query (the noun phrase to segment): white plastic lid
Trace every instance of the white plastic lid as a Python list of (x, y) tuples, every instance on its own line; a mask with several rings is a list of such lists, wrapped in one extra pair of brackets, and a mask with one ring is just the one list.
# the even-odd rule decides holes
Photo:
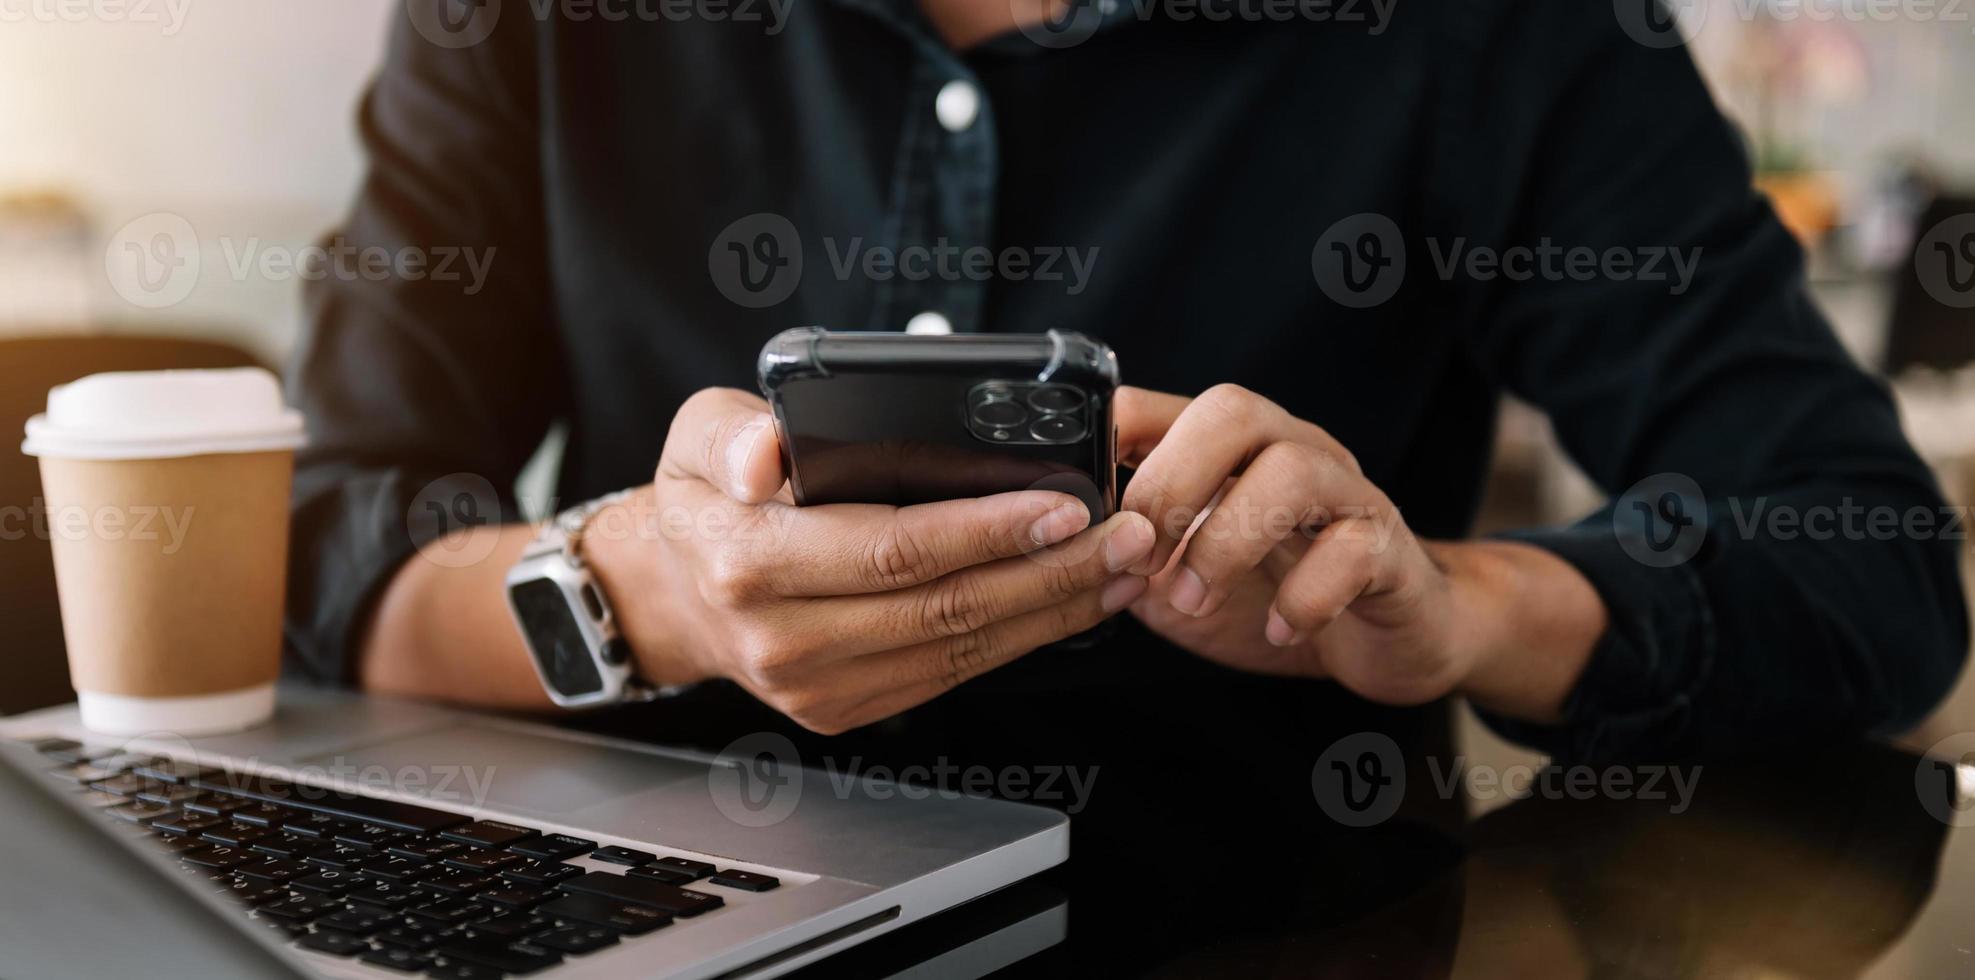
[(29, 419), (22, 451), (28, 455), (81, 459), (137, 459), (298, 449), (305, 442), (302, 415), (285, 406), (275, 375), (261, 368), (99, 373), (50, 389), (46, 412)]

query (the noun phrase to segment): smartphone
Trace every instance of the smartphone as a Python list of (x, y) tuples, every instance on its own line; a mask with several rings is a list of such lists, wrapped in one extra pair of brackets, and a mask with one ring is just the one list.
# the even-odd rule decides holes
[(885, 332), (840, 332), (811, 327), (784, 331), (765, 344), (758, 361), (760, 387), (773, 408), (795, 500), (804, 505), (850, 502), (903, 505), (1029, 489), (1049, 489), (1078, 496), (1097, 524), (1117, 507), (1116, 442), (1112, 402), (1120, 377), (1115, 354), (1105, 344), (1077, 333), (920, 336)]

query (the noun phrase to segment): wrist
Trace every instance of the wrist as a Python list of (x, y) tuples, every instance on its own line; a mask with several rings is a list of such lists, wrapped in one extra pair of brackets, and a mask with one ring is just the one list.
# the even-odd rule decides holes
[(659, 528), (655, 488), (648, 484), (634, 489), (626, 497), (599, 510), (587, 522), (580, 547), (584, 559), (613, 610), (621, 636), (630, 646), (639, 679), (658, 688), (694, 683), (712, 677), (693, 656), (694, 646), (684, 634), (682, 611), (670, 608), (678, 591), (664, 579), (662, 548), (667, 544)]
[(1607, 610), (1595, 589), (1575, 567), (1545, 549), (1508, 541), (1469, 541), (1435, 546), (1435, 556), (1449, 577), (1454, 628), (1449, 640), (1456, 648), (1453, 655), (1466, 666), (1455, 690), (1479, 707), (1522, 720), (1546, 724), (1560, 720), (1563, 705), (1607, 627)]

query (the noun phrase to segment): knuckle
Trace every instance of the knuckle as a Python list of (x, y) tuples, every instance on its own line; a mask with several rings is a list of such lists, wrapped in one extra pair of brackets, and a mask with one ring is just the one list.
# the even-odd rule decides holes
[(930, 560), (930, 553), (920, 533), (907, 521), (895, 517), (871, 540), (865, 566), (871, 585), (882, 590), (896, 589), (916, 582)]
[(748, 686), (758, 691), (787, 693), (795, 690), (804, 672), (805, 651), (801, 645), (771, 629), (760, 627), (752, 627), (742, 631), (737, 640), (738, 669)]
[(766, 569), (752, 557), (736, 549), (720, 551), (711, 561), (700, 580), (702, 598), (711, 606), (731, 610), (749, 606), (767, 594), (769, 577)]
[(924, 591), (917, 613), (919, 624), (930, 635), (942, 637), (965, 636), (979, 630), (994, 621), (994, 599), (975, 576), (959, 575), (945, 579)]
[(1093, 560), (1073, 563), (1043, 563), (1040, 567), (1041, 585), (1044, 596), (1054, 604), (1070, 599), (1082, 592), (1094, 576), (1087, 570), (1093, 566)]
[(1000, 657), (998, 640), (984, 632), (970, 632), (953, 636), (943, 644), (938, 657), (934, 658), (934, 679), (943, 690), (949, 690), (983, 671)]
[(1206, 390), (1197, 400), (1198, 404), (1234, 423), (1248, 423), (1260, 418), (1268, 403), (1257, 394), (1237, 384), (1221, 383)]

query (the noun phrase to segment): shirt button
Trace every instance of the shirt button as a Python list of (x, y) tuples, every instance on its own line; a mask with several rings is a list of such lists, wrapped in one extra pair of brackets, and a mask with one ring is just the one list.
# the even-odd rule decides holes
[(935, 113), (941, 125), (950, 132), (958, 133), (968, 129), (978, 117), (980, 106), (980, 93), (976, 86), (965, 80), (954, 80), (946, 83), (937, 94), (935, 102)]
[(926, 311), (913, 316), (905, 325), (905, 333), (913, 335), (950, 335), (953, 331), (952, 324), (946, 316), (934, 311)]

